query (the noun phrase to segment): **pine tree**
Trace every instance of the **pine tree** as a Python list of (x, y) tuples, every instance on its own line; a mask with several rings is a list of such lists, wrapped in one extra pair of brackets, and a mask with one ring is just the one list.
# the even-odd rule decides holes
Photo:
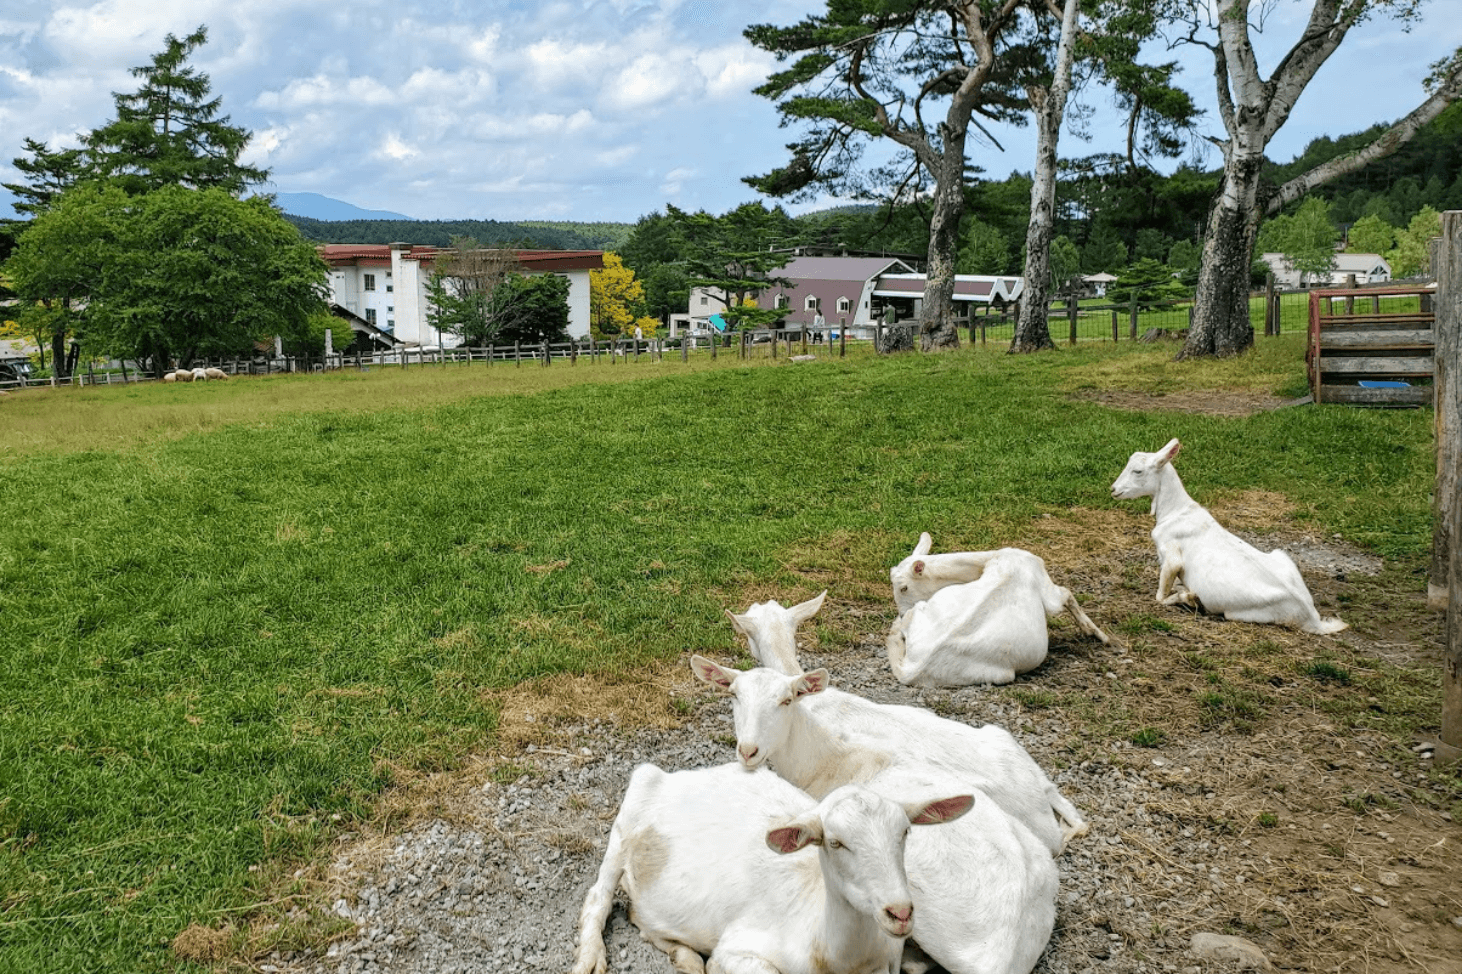
[(59, 195), (78, 181), (84, 172), (81, 149), (64, 149), (50, 150), (45, 143), (26, 137), (23, 142), (24, 150), (31, 158), (19, 157), (12, 160), (14, 167), (30, 179), (28, 183), (4, 183), (4, 187), (19, 198), (12, 205), (17, 212), (35, 216), (49, 209)]
[(151, 64), (133, 68), (131, 73), (144, 82), (134, 94), (114, 94), (118, 117), (83, 138), (88, 168), (101, 177), (116, 179), (127, 192), (134, 195), (168, 185), (222, 189), (238, 197), (250, 186), (268, 180), (268, 171), (239, 163), (239, 157), (251, 137), (246, 129), (230, 125), (230, 116), (219, 116), (220, 98), (207, 99), (212, 86), (208, 76), (187, 63), (193, 52), (207, 41), (207, 28), (202, 26), (181, 40), (170, 34), (166, 36), (164, 50), (153, 56)]

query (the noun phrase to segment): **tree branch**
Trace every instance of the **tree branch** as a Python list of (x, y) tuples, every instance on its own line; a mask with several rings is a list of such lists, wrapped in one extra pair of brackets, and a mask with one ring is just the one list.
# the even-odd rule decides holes
[(1438, 87), (1424, 102), (1371, 143), (1356, 152), (1326, 162), (1280, 186), (1266, 206), (1266, 216), (1273, 216), (1289, 203), (1298, 199), (1317, 187), (1349, 173), (1357, 171), (1373, 161), (1390, 155), (1415, 136), (1416, 132), (1435, 118), (1452, 103), (1462, 97), (1462, 58), (1455, 62)]

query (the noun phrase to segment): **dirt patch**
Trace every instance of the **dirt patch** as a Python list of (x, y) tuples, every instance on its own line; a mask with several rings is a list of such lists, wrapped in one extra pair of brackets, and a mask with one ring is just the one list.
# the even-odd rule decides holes
[(1162, 410), (1211, 415), (1241, 417), (1296, 404), (1296, 400), (1288, 399), (1265, 392), (1242, 389), (1192, 389), (1168, 394), (1114, 390), (1080, 390), (1071, 394), (1071, 398), (1100, 404), (1117, 409), (1144, 412)]
[(171, 945), (174, 955), (181, 961), (195, 963), (212, 963), (220, 961), (229, 956), (232, 951), (234, 932), (232, 928), (213, 928), (195, 924), (186, 928), (175, 937)]
[[(1047, 662), (1011, 686), (919, 692), (893, 681), (881, 644), (893, 613), (883, 576), (844, 580), (838, 562), (865, 560), (844, 538), (824, 557), (809, 543), (784, 556), (810, 583), (780, 594), (755, 584), (727, 598), (737, 612), (754, 600), (802, 601), (831, 583), (828, 602), (800, 648), (804, 665), (829, 667), (836, 685), (881, 702), (922, 705), (950, 719), (1009, 728), (1089, 819), (1093, 831), (1062, 855), (1057, 928), (1036, 973), (1209, 971), (1187, 948), (1196, 932), (1235, 934), (1254, 942), (1284, 971), (1462, 974), (1462, 827), (1462, 779), (1432, 769), (1426, 742), (1439, 714), (1440, 616), (1427, 610), (1410, 566), (1396, 566), (1294, 524), (1292, 506), (1279, 495), (1246, 490), (1213, 499), (1214, 514), (1261, 546), (1292, 549), (1325, 614), (1340, 614), (1353, 628), (1330, 638), (1233, 622), (1156, 604), (1157, 563), (1147, 513), (1053, 508), (999, 540), (1034, 550), (1115, 641), (1105, 647), (1057, 619)], [(673, 770), (723, 762), (733, 755), (729, 706), (694, 682), (683, 661), (616, 678), (558, 676), (487, 696), (502, 711), (502, 748), (448, 773), (407, 778), (381, 806), (397, 808), (341, 842), (333, 862), (321, 868), (322, 908), (345, 929), (344, 935), (258, 958), (272, 968), (298, 972), (564, 970), (571, 959), (576, 913), (598, 867), (608, 829), (632, 767), (645, 760)], [(666, 958), (639, 938), (620, 905), (606, 930), (611, 972), (669, 970)]]

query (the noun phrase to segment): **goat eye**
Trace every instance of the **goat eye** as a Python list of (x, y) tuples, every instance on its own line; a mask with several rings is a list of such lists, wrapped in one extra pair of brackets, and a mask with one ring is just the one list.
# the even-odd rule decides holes
[(827, 843), (829, 849), (840, 849), (844, 848), (843, 843), (837, 840), (833, 839)]

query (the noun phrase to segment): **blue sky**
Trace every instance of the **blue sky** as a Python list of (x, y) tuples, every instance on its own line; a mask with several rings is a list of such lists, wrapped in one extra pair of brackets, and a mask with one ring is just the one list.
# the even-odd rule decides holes
[[(211, 38), (193, 62), (209, 74), (228, 114), (255, 133), (248, 159), (273, 170), (273, 192), (318, 192), (367, 208), (392, 210), (420, 218), (634, 220), (669, 203), (719, 212), (757, 196), (739, 180), (782, 163), (792, 132), (780, 129), (771, 103), (750, 93), (775, 65), (743, 40), (740, 31), (753, 22), (792, 23), (826, 5), (808, 0), (612, 0), (400, 4), (369, 0), (114, 0), (66, 2), (5, 3), (0, 25), (0, 182), (19, 178), (9, 164), (26, 136), (63, 146), (112, 117), (111, 92), (135, 89), (127, 69), (147, 62), (169, 32), (181, 36), (206, 23)], [(1270, 154), (1288, 160), (1319, 134), (1337, 135), (1400, 116), (1420, 101), (1428, 64), (1462, 46), (1462, 0), (1431, 0), (1417, 29), (1405, 35), (1393, 21), (1379, 20), (1357, 29), (1305, 94)], [(1030, 168), (1034, 145), (1029, 130), (999, 132), (1005, 151), (973, 146), (970, 161), (996, 176)], [(1297, 0), (1273, 0), (1259, 51), (1269, 66), (1292, 39), (1310, 4)], [(1092, 143), (1064, 142), (1066, 155), (1119, 148), (1121, 131), (1104, 92), (1084, 96), (1096, 110)], [(1212, 61), (1192, 50), (1182, 56), (1189, 86), (1205, 106), (1213, 105)]]

